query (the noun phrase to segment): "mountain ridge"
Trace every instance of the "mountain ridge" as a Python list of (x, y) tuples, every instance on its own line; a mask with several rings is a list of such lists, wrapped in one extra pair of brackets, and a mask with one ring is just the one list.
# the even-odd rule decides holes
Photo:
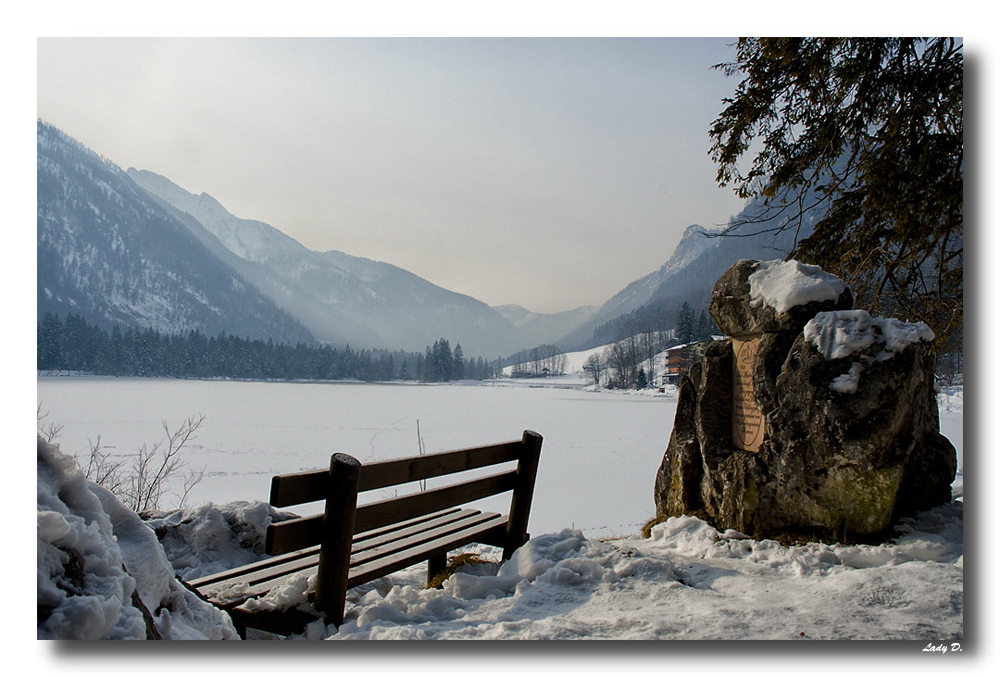
[[(466, 355), (492, 358), (545, 344), (578, 351), (609, 340), (630, 319), (669, 324), (684, 302), (697, 309), (706, 307), (715, 280), (739, 258), (774, 258), (793, 249), (795, 233), (767, 227), (750, 237), (721, 237), (723, 231), (690, 224), (665, 264), (629, 284), (600, 306), (585, 306), (554, 314), (534, 313), (517, 304), (490, 306), (468, 295), (442, 288), (397, 266), (334, 250), (315, 252), (264, 221), (236, 217), (209, 193), (191, 193), (163, 176), (133, 167), (123, 171), (59, 130), (39, 122), (38, 311), (71, 311), (86, 305), (92, 320), (132, 322), (160, 329), (200, 328), (212, 334), (217, 326), (226, 332), (253, 335), (273, 330), (269, 338), (420, 352), (442, 337), (462, 347)], [(89, 241), (75, 242), (74, 233), (89, 228)], [(118, 204), (130, 206), (112, 220), (106, 218)], [(745, 217), (761, 206), (750, 202), (737, 219)], [(69, 174), (75, 178), (68, 203), (66, 193)], [(801, 236), (807, 235), (815, 218), (809, 217)], [(157, 235), (147, 222), (149, 218), (161, 225)], [(206, 271), (199, 274), (192, 265), (196, 260)], [(121, 258), (128, 243), (131, 259)], [(211, 277), (213, 287), (198, 286)]]
[(362, 342), (372, 347), (422, 350), (442, 336), (463, 347), (469, 355), (508, 354), (523, 347), (518, 329), (484, 303), (467, 295), (441, 288), (397, 266), (332, 250), (316, 253), (267, 223), (236, 217), (210, 195), (189, 193), (165, 177), (131, 167), (127, 173), (137, 184), (197, 220), (237, 258), (260, 267), (243, 267), (244, 272), (277, 304), (290, 312), (322, 341), (344, 338), (342, 321), (330, 322), (330, 316), (345, 318), (352, 329), (347, 342)]
[(663, 266), (631, 283), (602, 305), (588, 321), (559, 338), (557, 343), (571, 350), (583, 350), (617, 338), (614, 327), (623, 325), (628, 317), (647, 309), (652, 313), (677, 313), (685, 302), (696, 310), (707, 309), (713, 286), (718, 279), (732, 264), (741, 259), (765, 260), (784, 257), (794, 249), (796, 238), (808, 237), (820, 215), (817, 209), (806, 211), (801, 229), (774, 228), (783, 216), (759, 217), (767, 212), (758, 201), (750, 201), (732, 223), (745, 223), (754, 227), (754, 232), (728, 236), (726, 226), (710, 230), (696, 224), (688, 226), (671, 256)]
[(176, 333), (196, 329), (215, 334), (238, 326), (248, 335), (287, 341), (312, 341), (311, 333), (256, 292), (235, 270), (221, 262), (183, 225), (138, 187), (122, 170), (56, 128), (37, 121), (37, 310), (39, 319), (49, 312), (65, 315), (71, 312), (105, 326), (121, 323)]

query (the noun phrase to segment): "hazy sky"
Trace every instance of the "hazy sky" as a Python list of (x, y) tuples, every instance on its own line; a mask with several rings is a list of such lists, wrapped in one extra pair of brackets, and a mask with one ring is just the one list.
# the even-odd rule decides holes
[(398, 265), (444, 287), (473, 296), (492, 305), (517, 303), (537, 312), (555, 312), (605, 301), (627, 284), (664, 264), (688, 224), (721, 225), (742, 207), (730, 189), (716, 186), (707, 130), (738, 82), (711, 67), (733, 57), (732, 39), (657, 38), (383, 39), (142, 39), (42, 38), (38, 39), (37, 115), (117, 164), (160, 173), (192, 193), (208, 192), (238, 217), (263, 220), (315, 250), (337, 250)]

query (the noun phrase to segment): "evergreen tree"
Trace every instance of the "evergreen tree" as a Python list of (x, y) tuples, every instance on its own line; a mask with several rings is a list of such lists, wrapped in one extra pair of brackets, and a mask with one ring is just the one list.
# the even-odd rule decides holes
[(123, 375), (125, 372), (125, 350), (124, 339), (118, 324), (113, 325), (109, 342), (109, 351), (108, 351), (110, 366), (109, 375)]
[(451, 380), (462, 380), (465, 376), (465, 369), (464, 354), (460, 344), (456, 343), (453, 353), (452, 360), (452, 369)]
[(37, 370), (56, 370), (64, 368), (64, 363), (62, 346), (63, 336), (63, 325), (57, 316), (51, 312), (46, 312), (37, 331)]
[(695, 341), (696, 330), (694, 313), (689, 303), (685, 301), (682, 305), (678, 313), (677, 330), (677, 338), (681, 344), (687, 344)]
[(62, 352), (65, 368), (74, 371), (87, 371), (93, 366), (93, 344), (87, 324), (81, 316), (70, 313), (66, 317), (62, 330), (63, 337), (62, 346)]
[(446, 382), (451, 380), (453, 368), (453, 358), (450, 343), (447, 339), (442, 338), (436, 341), (432, 350), (433, 356), (433, 382)]
[(179, 334), (162, 334), (156, 329), (129, 327), (123, 332), (116, 323), (110, 332), (88, 324), (81, 316), (70, 314), (65, 321), (49, 311), (36, 326), (37, 350), (36, 360), (39, 370), (68, 369), (90, 373), (127, 376), (196, 378), (215, 377), (250, 379), (296, 379), (388, 381), (398, 377), (405, 380), (416, 377), (429, 381), (445, 381), (461, 378), (479, 379), (488, 377), (497, 366), (484, 362), (482, 358), (465, 360), (460, 344), (452, 350), (447, 339), (441, 338), (423, 354), (374, 350), (355, 351), (348, 345), (342, 349), (299, 343), (294, 346), (222, 333), (208, 338), (197, 330)]
[[(808, 238), (800, 241), (792, 256), (836, 273), (852, 287), (857, 306), (929, 324), (941, 341), (961, 329), (963, 320), (963, 58), (961, 41), (951, 38), (742, 38), (737, 44), (735, 62), (720, 65), (728, 75), (743, 75), (734, 95), (710, 129), (719, 185), (734, 184), (737, 195), (746, 199), (762, 198), (765, 213), (760, 218), (782, 217), (772, 229), (799, 231), (805, 214), (818, 208), (823, 214)], [(748, 223), (734, 223), (728, 231), (746, 233)], [(750, 164), (743, 158), (752, 148), (757, 149)]]

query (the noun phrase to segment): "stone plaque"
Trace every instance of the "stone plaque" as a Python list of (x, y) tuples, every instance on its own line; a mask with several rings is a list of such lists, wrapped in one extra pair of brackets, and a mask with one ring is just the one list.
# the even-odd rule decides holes
[(741, 450), (758, 451), (764, 435), (764, 419), (754, 395), (753, 376), (755, 358), (759, 347), (760, 335), (732, 339), (734, 355), (733, 384), (732, 437), (734, 445)]

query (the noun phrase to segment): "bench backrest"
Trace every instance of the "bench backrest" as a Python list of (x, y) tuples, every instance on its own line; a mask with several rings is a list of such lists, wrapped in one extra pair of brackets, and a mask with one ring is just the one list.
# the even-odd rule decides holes
[[(353, 515), (353, 533), (361, 533), (512, 490), (509, 524), (516, 530), (525, 531), (542, 441), (541, 435), (526, 430), (520, 440), (498, 444), (377, 462), (363, 465), (351, 456), (336, 453), (331, 460), (331, 469), (277, 476), (272, 479), (270, 503), (277, 508), (322, 501), (356, 504), (358, 492), (376, 490), (513, 461), (518, 462), (515, 469), (404, 496), (386, 499), (357, 507)], [(278, 555), (320, 544), (324, 541), (325, 516), (321, 514), (276, 523), (268, 526), (265, 549), (268, 554)]]

